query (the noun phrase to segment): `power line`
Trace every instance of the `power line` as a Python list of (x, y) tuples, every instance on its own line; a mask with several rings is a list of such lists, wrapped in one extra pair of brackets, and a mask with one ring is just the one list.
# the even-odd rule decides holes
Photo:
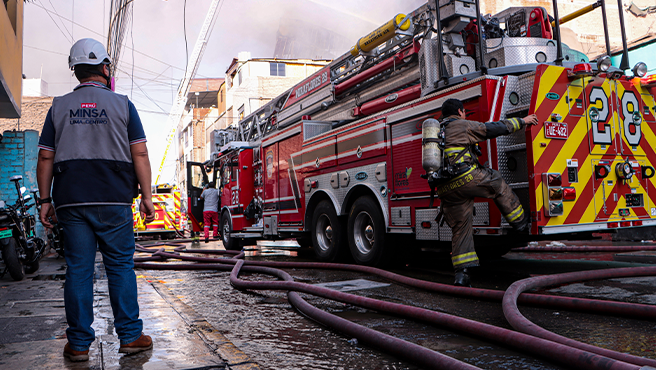
[(185, 0), (184, 0), (183, 13), (183, 30), (185, 43), (186, 57), (186, 65), (185, 70), (188, 69), (188, 63), (189, 59), (188, 50), (188, 46), (186, 30), (186, 5), (187, 1)]
[[(171, 78), (158, 79), (158, 77), (164, 74), (171, 67), (169, 66), (162, 72), (159, 73), (148, 69), (124, 62), (121, 62), (129, 66), (143, 71), (143, 72), (152, 74), (157, 76), (155, 78), (134, 76), (134, 78), (148, 81), (142, 85), (142, 87), (152, 82), (152, 83), (160, 85), (168, 90), (169, 87), (177, 86), (177, 84), (173, 82), (178, 80)], [(36, 47), (28, 45), (23, 46), (40, 51), (59, 55), (68, 57), (68, 54)], [(70, 82), (49, 82), (49, 84), (61, 84), (68, 83)]]
[[(71, 40), (74, 40), (73, 36), (71, 32), (68, 32), (68, 30), (63, 22), (62, 23), (60, 17), (60, 21), (62, 24), (62, 25), (64, 28), (69, 34), (71, 38)], [(53, 10), (55, 13), (55, 14), (59, 15), (55, 7), (50, 0), (48, 0), (53, 9)], [(43, 6), (43, 3), (42, 4)]]
[[(135, 49), (134, 52), (141, 55), (165, 65), (178, 70), (185, 71), (186, 70), (151, 56), (140, 51)], [(104, 34), (102, 34), (85, 26), (78, 23), (72, 21), (72, 20), (60, 15), (56, 14), (55, 15), (79, 27), (91, 32), (104, 38)], [(50, 13), (54, 13), (52, 11), (40, 5), (35, 3), (30, 3), (36, 6), (41, 8)], [(208, 76), (198, 74), (198, 76), (207, 78)], [(126, 45), (126, 46), (125, 47), (129, 49), (134, 49)]]
[(43, 49), (27, 45), (22, 45), (25, 47), (41, 51), (47, 52), (64, 56), (68, 56), (70, 55), (59, 52)]
[[(59, 25), (51, 15), (49, 11), (46, 12), (50, 18), (56, 26), (60, 31), (65, 38), (68, 39), (68, 37), (60, 27)], [(47, 10), (46, 8), (42, 6), (42, 8)], [(40, 0), (38, 1), (41, 2)], [(70, 37), (70, 32), (69, 35)], [(68, 30), (67, 31), (68, 33)], [(72, 39), (72, 36), (71, 37)]]

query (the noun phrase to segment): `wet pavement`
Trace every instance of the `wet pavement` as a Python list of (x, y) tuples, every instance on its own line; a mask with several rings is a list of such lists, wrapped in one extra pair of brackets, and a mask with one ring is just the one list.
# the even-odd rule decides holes
[[(137, 270), (141, 315), (145, 323), (145, 332), (154, 338), (155, 350), (129, 356), (119, 355), (102, 264), (97, 264), (95, 304), (97, 338), (91, 350), (91, 361), (86, 364), (74, 364), (62, 359), (61, 352), (66, 340), (63, 304), (64, 260), (45, 259), (39, 272), (22, 282), (12, 282), (8, 276), (0, 280), (0, 369), (78, 369), (327, 369), (420, 369), (416, 365), (360, 343), (355, 339), (320, 325), (302, 315), (289, 304), (286, 291), (238, 291), (229, 284), (229, 272)], [(423, 323), (301, 293), (311, 305), (361, 325), (420, 345), (484, 369), (564, 369), (548, 358), (539, 358), (478, 338)], [(313, 269), (285, 269), (296, 281), (318, 285), (366, 297), (424, 308), (511, 329), (503, 314), (500, 302), (482, 301), (428, 292), (394, 283), (382, 278), (364, 273)], [(654, 252), (547, 252), (539, 253), (514, 251), (499, 259), (486, 261), (472, 275), (474, 287), (503, 290), (519, 279), (547, 274), (620, 267), (647, 266)], [(548, 330), (575, 340), (656, 360), (656, 322), (524, 306), (519, 309), (527, 319)], [(538, 293), (584, 298), (603, 299), (656, 305), (656, 277), (637, 277), (583, 282), (547, 288)], [(453, 273), (447, 253), (425, 250), (403, 264), (397, 264), (391, 271), (410, 277), (447, 284), (453, 283)], [(257, 247), (247, 247), (246, 260), (287, 261), (314, 261), (311, 252), (289, 244), (280, 248), (262, 244)], [(267, 275), (243, 273), (240, 278), (252, 281), (265, 281), (274, 279)], [(200, 248), (222, 249), (221, 242), (201, 243)], [(569, 245), (586, 245), (586, 242), (565, 242)], [(211, 254), (195, 254), (204, 257), (219, 257)]]
[(88, 362), (75, 363), (63, 358), (62, 353), (66, 340), (66, 323), (63, 296), (63, 288), (65, 281), (65, 261), (61, 258), (46, 258), (41, 261), (41, 267), (37, 273), (27, 276), (23, 281), (15, 282), (7, 275), (0, 282), (0, 364), (0, 369), (227, 369), (242, 370), (259, 368), (248, 357), (160, 283), (142, 275), (138, 275), (140, 316), (144, 323), (144, 332), (153, 338), (154, 346), (153, 350), (131, 355), (118, 354), (120, 344), (113, 327), (113, 321), (105, 272), (98, 253), (94, 281), (94, 307), (96, 339), (90, 349), (90, 358)]
[[(419, 369), (416, 365), (388, 355), (314, 322), (298, 313), (287, 301), (286, 291), (237, 291), (229, 285), (229, 272), (201, 271), (149, 271), (143, 272), (159, 279), (184, 302), (190, 306), (265, 369)], [(305, 294), (300, 294), (312, 305), (367, 327), (423, 346), (484, 369), (563, 369), (548, 358), (538, 358), (477, 338), (425, 324)], [(300, 269), (287, 269), (295, 281), (326, 286), (363, 296), (425, 308), (511, 329), (503, 314), (500, 302), (488, 302), (426, 292), (397, 284), (375, 276), (352, 272)], [(656, 323), (638, 320), (531, 307), (521, 307), (521, 313), (539, 326), (567, 337), (613, 350), (656, 359), (655, 339)], [(504, 290), (516, 280), (532, 276), (573, 271), (619, 267), (645, 266), (641, 263), (618, 261), (615, 253), (535, 253), (513, 252), (500, 259), (486, 262), (473, 276), (475, 287)], [(540, 293), (579, 297), (605, 299), (651, 304), (656, 300), (656, 278), (644, 277), (578, 283), (546, 290)], [(397, 267), (393, 271), (407, 276), (448, 284), (452, 283), (453, 277), (447, 254), (424, 251), (418, 259)], [(246, 260), (289, 261), (313, 261), (309, 252), (288, 247), (277, 251), (261, 247), (248, 247)], [(269, 276), (243, 273), (242, 279), (257, 281), (272, 280)], [(202, 247), (220, 248), (220, 244), (211, 244)]]

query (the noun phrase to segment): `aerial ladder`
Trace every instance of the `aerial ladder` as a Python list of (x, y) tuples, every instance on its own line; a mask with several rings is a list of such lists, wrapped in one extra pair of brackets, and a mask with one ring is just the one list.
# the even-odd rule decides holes
[(167, 126), (170, 127), (167, 139), (167, 144), (155, 180), (155, 184), (158, 184), (166, 161), (168, 152), (175, 136), (177, 126), (184, 111), (191, 82), (197, 71), (208, 41), (209, 34), (214, 23), (217, 10), (220, 0), (213, 0), (210, 6), (204, 22), (200, 31), (186, 70), (183, 78), (180, 83), (174, 104), (171, 108), (167, 121)]

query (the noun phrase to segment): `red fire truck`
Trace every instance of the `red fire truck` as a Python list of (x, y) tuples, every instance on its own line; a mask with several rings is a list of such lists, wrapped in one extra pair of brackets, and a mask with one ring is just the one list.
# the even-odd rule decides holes
[[(239, 122), (238, 127), (216, 131), (213, 158), (205, 163), (189, 163), (189, 207), (196, 220), (201, 220), (202, 203), (197, 196), (211, 176), (221, 188), (220, 227), (225, 248), (234, 249), (256, 240), (294, 237), (303, 245), (312, 245), (320, 261), (334, 261), (349, 252), (359, 264), (380, 265), (390, 260), (396, 248), (416, 245), (420, 241), (451, 242), (451, 229), (434, 221), (439, 211), (439, 198), (433, 203), (422, 163), (422, 123), (429, 118), (439, 119), (442, 102), (453, 97), (464, 102), (468, 119), (486, 122), (536, 113), (541, 123), (482, 144), (481, 164), (499, 170), (531, 215), (530, 239), (580, 237), (596, 232), (656, 224), (656, 191), (654, 179), (656, 128), (654, 96), (656, 77), (646, 76), (646, 65), (639, 61), (630, 72), (627, 52), (618, 69), (605, 57), (591, 63), (586, 56), (560, 42), (559, 24), (573, 17), (559, 19), (555, 0), (553, 24), (542, 7), (511, 8), (492, 16), (480, 17), (478, 1), (458, 0), (446, 2), (431, 1), (408, 15), (401, 14), (357, 42), (352, 50)], [(490, 199), (476, 199), (473, 223), (477, 249), (481, 255), (498, 256), (529, 240), (514, 233)], [(585, 9), (604, 8), (602, 0)], [(600, 15), (605, 26), (605, 11)]]

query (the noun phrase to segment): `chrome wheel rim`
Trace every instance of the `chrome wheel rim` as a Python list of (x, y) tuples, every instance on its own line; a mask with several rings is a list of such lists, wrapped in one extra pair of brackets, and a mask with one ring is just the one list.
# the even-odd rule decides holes
[(329, 217), (325, 214), (323, 214), (319, 217), (315, 231), (316, 235), (317, 243), (318, 248), (322, 251), (328, 251), (332, 246), (333, 231), (331, 223)]
[(228, 235), (230, 231), (230, 227), (228, 222), (226, 222), (223, 226), (223, 233), (222, 237), (224, 244), (227, 244), (228, 242)]
[(373, 249), (375, 242), (375, 230), (373, 220), (369, 213), (362, 211), (356, 217), (354, 223), (354, 238), (356, 247), (359, 253), (365, 255), (370, 253)]

